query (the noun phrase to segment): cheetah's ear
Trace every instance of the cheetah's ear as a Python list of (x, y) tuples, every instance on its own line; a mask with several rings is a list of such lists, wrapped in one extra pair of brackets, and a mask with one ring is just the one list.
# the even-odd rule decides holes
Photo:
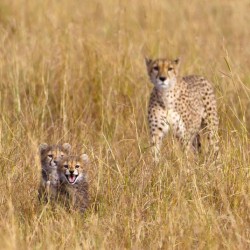
[(149, 67), (153, 61), (153, 60), (147, 57), (145, 57), (145, 62), (147, 67)]
[(82, 154), (80, 157), (83, 162), (87, 164), (89, 162), (89, 158), (87, 154)]
[(173, 63), (178, 66), (180, 65), (180, 62), (181, 60), (179, 56), (177, 59), (173, 60)]
[(49, 145), (47, 143), (43, 143), (39, 145), (39, 150), (40, 154), (41, 154), (48, 149)]
[(69, 153), (71, 149), (71, 145), (68, 143), (64, 143), (62, 146), (63, 150), (68, 153)]

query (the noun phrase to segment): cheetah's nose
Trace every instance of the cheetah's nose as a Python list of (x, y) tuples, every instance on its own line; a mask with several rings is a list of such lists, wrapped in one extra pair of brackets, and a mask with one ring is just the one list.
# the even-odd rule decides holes
[(165, 81), (166, 79), (166, 77), (160, 77), (158, 78), (162, 81)]

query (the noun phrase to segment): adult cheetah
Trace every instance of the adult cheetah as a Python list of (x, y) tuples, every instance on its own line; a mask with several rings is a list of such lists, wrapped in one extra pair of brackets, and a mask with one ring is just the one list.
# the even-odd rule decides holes
[(218, 127), (219, 121), (217, 113), (216, 100), (213, 88), (210, 82), (203, 77), (194, 75), (186, 76), (182, 78), (178, 76), (178, 72), (180, 61), (179, 59), (173, 60), (165, 59), (167, 58), (151, 60), (147, 58), (145, 59), (149, 77), (154, 86), (150, 98), (148, 110), (148, 118), (152, 148), (155, 162), (159, 162), (161, 144), (164, 136), (171, 128), (176, 138), (178, 138), (185, 149), (191, 149), (195, 152), (200, 152), (201, 148), (200, 137), (200, 132), (205, 129), (207, 132), (207, 137), (216, 157), (219, 149), (218, 144)]

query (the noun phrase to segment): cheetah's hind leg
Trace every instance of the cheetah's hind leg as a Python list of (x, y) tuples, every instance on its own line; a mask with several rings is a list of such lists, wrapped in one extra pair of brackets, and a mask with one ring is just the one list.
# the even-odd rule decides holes
[(197, 134), (194, 138), (192, 142), (192, 148), (195, 153), (201, 154), (201, 145), (200, 138), (200, 134)]
[(210, 156), (207, 158), (213, 159), (211, 160), (215, 161), (220, 158), (219, 145), (218, 125), (218, 118), (214, 116), (213, 117), (209, 119), (207, 117), (206, 121), (203, 121), (203, 126), (204, 126), (206, 131), (207, 137), (209, 144), (209, 150), (208, 155)]

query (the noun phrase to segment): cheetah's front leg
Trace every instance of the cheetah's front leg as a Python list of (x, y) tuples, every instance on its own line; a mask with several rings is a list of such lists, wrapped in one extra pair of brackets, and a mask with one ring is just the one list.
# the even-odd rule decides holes
[(153, 109), (149, 109), (149, 114), (148, 118), (150, 133), (150, 139), (152, 150), (152, 151), (154, 162), (158, 163), (160, 158), (160, 150), (162, 143), (162, 141), (165, 135), (169, 130), (169, 125), (167, 122), (167, 116), (165, 110), (163, 109), (157, 108), (159, 109), (154, 108)]
[(164, 137), (163, 133), (159, 133), (157, 134), (152, 134), (151, 137), (151, 141), (152, 151), (154, 162), (158, 163), (160, 158), (160, 150), (162, 143), (163, 135)]

